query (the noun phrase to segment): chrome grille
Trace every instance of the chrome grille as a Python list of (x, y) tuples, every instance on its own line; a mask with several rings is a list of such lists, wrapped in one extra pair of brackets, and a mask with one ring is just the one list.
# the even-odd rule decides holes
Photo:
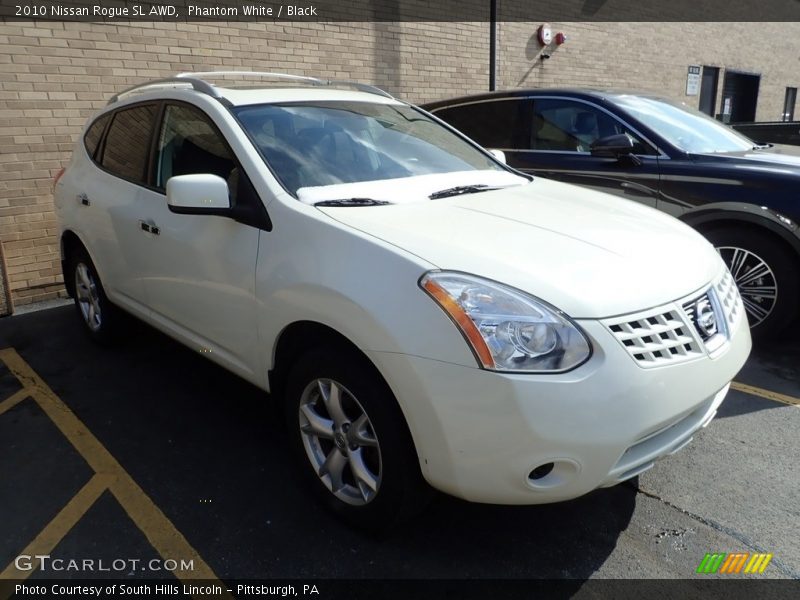
[(743, 306), (739, 292), (731, 273), (726, 269), (723, 277), (719, 279), (715, 286), (718, 298), (722, 306), (722, 309), (731, 327), (736, 324), (743, 311)]
[[(655, 367), (698, 358), (708, 354), (713, 355), (726, 345), (732, 331), (744, 313), (743, 305), (732, 277), (727, 269), (705, 292), (650, 310), (604, 320), (603, 323), (637, 363), (642, 367)], [(709, 312), (713, 313), (714, 319), (702, 319), (703, 314), (709, 318)], [(698, 311), (702, 314), (698, 323)]]
[(612, 333), (623, 345), (631, 356), (643, 366), (657, 366), (698, 357), (704, 355), (701, 347), (682, 318), (679, 310), (675, 308), (671, 310), (651, 312), (635, 315), (634, 319), (629, 315), (623, 318), (607, 320), (605, 323)]

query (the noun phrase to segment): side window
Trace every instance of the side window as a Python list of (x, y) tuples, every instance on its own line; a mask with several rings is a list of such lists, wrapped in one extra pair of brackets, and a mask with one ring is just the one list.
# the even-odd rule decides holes
[(145, 183), (146, 179), (147, 161), (151, 136), (157, 110), (157, 105), (146, 105), (122, 110), (116, 112), (107, 134), (101, 163), (103, 167), (118, 176), (139, 183)]
[(536, 150), (567, 151), (589, 153), (591, 144), (598, 139), (617, 134), (628, 133), (634, 140), (634, 154), (653, 154), (653, 150), (643, 143), (616, 118), (591, 105), (570, 100), (558, 99), (541, 99), (534, 102), (530, 143), (530, 149)]
[(485, 148), (500, 149), (527, 149), (528, 133), (526, 112), (531, 101), (525, 99), (511, 99), (486, 101), (438, 110), (434, 114), (472, 139)]
[(84, 137), (84, 144), (88, 155), (94, 159), (95, 154), (105, 128), (112, 114), (108, 113), (95, 120), (93, 124), (88, 129)]
[(164, 119), (159, 138), (156, 168), (156, 188), (165, 189), (167, 180), (173, 176), (204, 173), (217, 175), (226, 180), (231, 190), (236, 191), (238, 183), (239, 170), (226, 142), (201, 110), (187, 105), (168, 105), (164, 113)]

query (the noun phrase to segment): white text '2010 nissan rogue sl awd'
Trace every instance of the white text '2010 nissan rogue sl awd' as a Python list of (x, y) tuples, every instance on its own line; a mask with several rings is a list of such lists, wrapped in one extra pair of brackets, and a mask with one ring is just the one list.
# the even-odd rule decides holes
[[(745, 313), (732, 278), (712, 246), (690, 228), (655, 210), (574, 186), (522, 175), (430, 115), (369, 86), (266, 74), (183, 74), (122, 92), (90, 120), (55, 188), (65, 279), (89, 334), (101, 342), (113, 338), (122, 310), (136, 316), (284, 401), (292, 444), (308, 484), (335, 511), (355, 525), (385, 528), (417, 510), (429, 486), (472, 502), (532, 504), (565, 500), (633, 477), (687, 443), (712, 418), (751, 348)], [(245, 89), (236, 85), (255, 76), (284, 83)]]

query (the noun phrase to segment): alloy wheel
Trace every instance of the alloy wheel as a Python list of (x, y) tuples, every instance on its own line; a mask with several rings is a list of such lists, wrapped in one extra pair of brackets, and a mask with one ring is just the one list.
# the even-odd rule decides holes
[(81, 262), (76, 265), (75, 272), (75, 292), (79, 307), (84, 320), (91, 331), (96, 332), (102, 327), (102, 313), (101, 309), (97, 283), (94, 278), (91, 271), (86, 264)]
[(717, 247), (717, 250), (730, 270), (737, 286), (748, 316), (749, 323), (752, 328), (764, 321), (773, 311), (778, 298), (778, 289), (777, 280), (772, 270), (766, 262), (756, 254), (746, 249), (729, 246)]
[(331, 379), (316, 379), (307, 385), (301, 397), (298, 414), (301, 437), (307, 456), (319, 478), (328, 490), (341, 501), (354, 506), (365, 505), (374, 499), (380, 487), (382, 472), (382, 461), (379, 443), (369, 418), (362, 406), (351, 392), (341, 384)]

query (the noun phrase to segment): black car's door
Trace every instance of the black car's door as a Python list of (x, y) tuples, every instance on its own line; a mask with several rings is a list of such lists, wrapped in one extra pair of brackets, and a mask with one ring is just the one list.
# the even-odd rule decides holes
[[(536, 98), (530, 99), (530, 136), (527, 150), (511, 152), (508, 163), (523, 171), (608, 192), (655, 207), (659, 193), (659, 153), (633, 129), (602, 108), (586, 101), (566, 98)], [(593, 156), (590, 151), (591, 144), (601, 138), (625, 133), (634, 139), (633, 154), (617, 158)]]

